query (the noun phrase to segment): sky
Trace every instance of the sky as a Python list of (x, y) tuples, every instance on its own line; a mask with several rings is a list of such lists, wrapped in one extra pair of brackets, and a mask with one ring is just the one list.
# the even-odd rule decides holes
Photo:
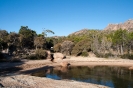
[(66, 36), (70, 34), (71, 33), (78, 31), (82, 29), (98, 29), (102, 30), (103, 29), (110, 23), (119, 23), (124, 22), (130, 19), (133, 19), (133, 0), (0, 0), (0, 29), (5, 30), (9, 32), (14, 32), (18, 33), (21, 26), (27, 26), (31, 29), (35, 31), (39, 34), (43, 32), (43, 30), (49, 29), (56, 33), (54, 35), (48, 34), (50, 36)]

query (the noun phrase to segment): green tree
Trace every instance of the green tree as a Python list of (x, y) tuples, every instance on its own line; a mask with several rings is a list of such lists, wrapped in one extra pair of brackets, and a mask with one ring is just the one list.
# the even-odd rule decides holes
[(6, 30), (0, 30), (0, 49), (2, 49), (2, 50), (7, 48), (7, 41), (8, 43), (7, 39), (8, 33)]
[(28, 28), (28, 26), (21, 26), (20, 31), (19, 29), (20, 41), (22, 44), (21, 43), (22, 47), (28, 48), (32, 48), (34, 45), (34, 37), (37, 36), (36, 32)]
[(128, 35), (126, 30), (118, 29), (120, 30), (115, 31), (112, 39), (113, 43), (113, 44), (117, 46), (117, 51), (119, 55), (123, 55), (123, 48), (125, 45), (127, 41), (127, 35)]
[(89, 51), (90, 49), (91, 51), (91, 45), (89, 40), (87, 39), (85, 39), (79, 42), (74, 46), (72, 51), (72, 55), (78, 56), (83, 54), (84, 53)]

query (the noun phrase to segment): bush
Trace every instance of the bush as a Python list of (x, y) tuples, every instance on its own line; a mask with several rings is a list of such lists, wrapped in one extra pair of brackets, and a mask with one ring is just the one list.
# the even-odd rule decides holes
[(3, 53), (0, 52), (0, 62), (6, 61), (6, 59), (4, 57)]
[(27, 55), (26, 59), (35, 60), (37, 60), (38, 59), (36, 55), (37, 54), (32, 54), (28, 56)]
[(81, 53), (81, 56), (87, 57), (89, 55), (88, 52), (85, 51)]
[(78, 56), (82, 54), (83, 52), (83, 55), (85, 51), (86, 53), (89, 49), (90, 51), (90, 43), (88, 39), (85, 39), (79, 42), (74, 46), (72, 51), (72, 55)]
[(131, 54), (125, 54), (120, 57), (124, 59), (126, 58), (129, 59), (133, 59), (133, 55)]
[(3, 53), (0, 52), (0, 59), (3, 59), (4, 57)]
[(35, 52), (35, 54), (28, 55), (26, 58), (27, 59), (33, 60), (37, 60), (46, 59), (48, 55), (48, 54), (45, 50), (41, 49), (37, 49)]
[(10, 60), (6, 58), (8, 58), (8, 55), (1, 52), (0, 53), (0, 62), (8, 62)]
[(66, 55), (71, 55), (72, 48), (74, 47), (74, 43), (71, 41), (67, 41), (69, 40), (65, 41), (61, 44), (61, 53), (65, 54)]
[(107, 58), (115, 56), (114, 55), (110, 53), (103, 54), (101, 53), (96, 53), (94, 54), (98, 57)]
[(48, 54), (45, 50), (41, 49), (37, 49), (39, 50), (35, 50), (37, 51), (35, 52), (38, 59), (46, 59), (48, 55)]
[(56, 43), (58, 44), (54, 45), (54, 52), (60, 52), (61, 50), (61, 44), (60, 43)]

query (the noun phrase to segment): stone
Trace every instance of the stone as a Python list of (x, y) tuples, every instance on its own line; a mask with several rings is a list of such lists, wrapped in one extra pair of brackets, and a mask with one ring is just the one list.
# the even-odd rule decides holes
[(69, 67), (70, 65), (70, 63), (66, 62), (62, 62), (59, 64), (63, 67)]
[(110, 24), (105, 28), (103, 29), (106, 30), (117, 30), (121, 28), (121, 29), (132, 30), (133, 30), (133, 20), (131, 19), (129, 20), (125, 21), (127, 22), (116, 24)]

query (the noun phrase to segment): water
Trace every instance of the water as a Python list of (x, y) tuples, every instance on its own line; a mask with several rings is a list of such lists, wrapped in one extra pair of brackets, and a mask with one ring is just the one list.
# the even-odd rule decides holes
[(90, 67), (84, 66), (86, 67), (77, 66), (79, 67), (73, 67), (66, 69), (68, 68), (60, 68), (62, 67), (47, 69), (49, 70), (43, 70), (37, 71), (33, 73), (32, 74), (32, 75), (37, 76), (50, 78), (58, 80), (62, 80), (67, 79), (79, 81), (91, 83), (99, 84), (115, 88), (133, 88), (133, 71), (129, 70), (127, 69), (129, 68), (123, 67), (118, 67), (100, 66)]

